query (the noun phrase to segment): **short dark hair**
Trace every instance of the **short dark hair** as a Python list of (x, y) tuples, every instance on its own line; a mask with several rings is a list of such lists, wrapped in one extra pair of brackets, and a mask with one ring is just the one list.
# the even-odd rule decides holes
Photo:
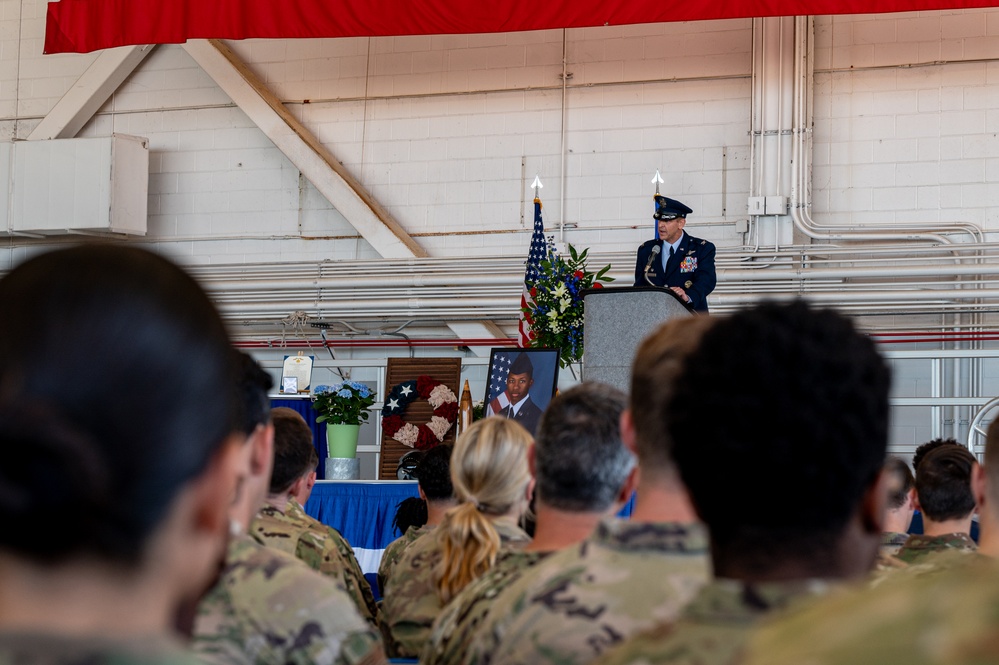
[(869, 338), (859, 333), (848, 318), (830, 309), (814, 309), (801, 300), (785, 304), (766, 302), (718, 320), (704, 334), (697, 348), (683, 360), (676, 390), (666, 409), (675, 460), (696, 508), (710, 531), (714, 555), (738, 560), (748, 568), (772, 567), (774, 551), (779, 550), (787, 556), (825, 563), (847, 523), (884, 465), (888, 434), (890, 369)]
[(312, 431), (301, 415), (295, 410), (285, 407), (275, 407), (271, 412), (275, 432), (274, 437), (274, 462), (269, 489), (271, 495), (286, 492), (296, 481), (315, 467), (317, 457), (314, 449)]
[(424, 452), (418, 463), (414, 472), (420, 487), (429, 501), (446, 501), (454, 498), (454, 492), (451, 478), (450, 463), (453, 447), (449, 444), (440, 444)]
[(147, 540), (159, 525), (181, 487), (201, 472), (233, 430), (236, 408), (235, 357), (223, 323), (208, 297), (192, 278), (167, 259), (138, 248), (103, 244), (89, 244), (42, 254), (23, 262), (0, 281), (0, 447), (4, 452), (0, 475), (0, 549), (37, 561), (56, 564), (81, 555), (131, 566), (141, 561)]
[(887, 500), (889, 509), (896, 509), (905, 504), (908, 496), (914, 485), (914, 476), (907, 463), (899, 457), (891, 456), (885, 462), (885, 471), (888, 476), (888, 495)]
[(393, 528), (401, 534), (405, 534), (410, 527), (420, 527), (426, 524), (428, 520), (428, 512), (426, 503), (420, 497), (409, 497), (398, 503), (392, 523)]
[(935, 521), (942, 521), (965, 518), (974, 510), (976, 503), (971, 487), (971, 474), (976, 461), (974, 455), (965, 447), (958, 445), (941, 445), (928, 452), (922, 460), (915, 473), (915, 485), (921, 512), (927, 517)]
[(236, 360), (239, 373), (237, 415), (234, 430), (248, 436), (253, 433), (257, 426), (270, 422), (270, 401), (268, 397), (268, 392), (274, 384), (272, 377), (251, 357), (246, 353), (236, 351)]
[(587, 382), (571, 388), (553, 399), (543, 414), (535, 444), (536, 478), (539, 500), (550, 507), (571, 512), (602, 511), (612, 506), (634, 464), (634, 456), (622, 443), (620, 431), (620, 416), (626, 406), (627, 396), (621, 391), (603, 383)]
[(667, 430), (666, 415), (666, 405), (673, 392), (675, 376), (680, 369), (683, 358), (694, 348), (706, 330), (716, 321), (716, 317), (700, 316), (692, 316), (672, 319), (663, 324), (641, 342), (632, 365), (629, 406), (636, 437), (636, 446), (640, 469), (645, 473), (673, 470), (670, 438)]
[(937, 438), (922, 444), (916, 448), (912, 460), (912, 466), (913, 470), (917, 470), (921, 462), (929, 452), (939, 447), (946, 445), (955, 445), (960, 446), (959, 442), (952, 438)]

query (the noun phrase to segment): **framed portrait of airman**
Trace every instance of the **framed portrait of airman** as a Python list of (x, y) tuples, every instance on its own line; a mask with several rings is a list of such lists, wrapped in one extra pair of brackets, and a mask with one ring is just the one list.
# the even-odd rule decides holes
[(513, 419), (521, 423), (532, 435), (536, 435), (541, 415), (556, 393), (558, 376), (558, 351), (554, 349), (526, 349), (494, 348), (491, 352), (485, 399), (485, 416), (496, 415)]

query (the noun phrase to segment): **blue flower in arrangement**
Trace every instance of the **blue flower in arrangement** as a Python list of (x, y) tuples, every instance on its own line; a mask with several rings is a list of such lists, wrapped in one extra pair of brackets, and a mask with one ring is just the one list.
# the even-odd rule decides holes
[(335, 393), (341, 397), (348, 398), (353, 397), (353, 392), (345, 388), (342, 388)]
[(319, 385), (314, 388), (312, 392), (315, 395), (326, 393), (331, 391), (330, 386), (323, 384), (324, 385)]

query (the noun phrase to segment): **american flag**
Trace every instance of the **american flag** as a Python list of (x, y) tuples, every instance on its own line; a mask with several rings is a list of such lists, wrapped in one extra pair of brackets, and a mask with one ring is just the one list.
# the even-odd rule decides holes
[[(528, 258), (526, 264), (524, 284), (521, 305), (522, 309), (533, 305), (533, 299), (530, 294), (530, 289), (540, 276), (540, 262), (548, 256), (548, 246), (544, 233), (544, 227), (542, 217), (542, 205), (539, 198), (534, 198), (535, 211), (534, 220), (534, 230), (532, 236)], [(522, 348), (529, 346), (531, 340), (530, 325), (531, 321), (528, 315), (522, 312), (520, 317), (518, 346)], [(505, 385), (505, 375), (503, 379)]]
[(510, 401), (506, 393), (506, 387), (507, 379), (512, 362), (513, 351), (509, 354), (497, 355), (495, 362), (489, 377), (489, 387), (488, 394), (496, 396), (489, 402), (486, 415), (496, 415), (503, 409), (510, 405)]

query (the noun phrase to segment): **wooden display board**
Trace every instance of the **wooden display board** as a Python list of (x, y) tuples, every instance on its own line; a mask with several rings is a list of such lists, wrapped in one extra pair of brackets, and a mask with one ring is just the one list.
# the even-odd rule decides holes
[[(411, 380), (416, 380), (418, 376), (427, 375), (442, 383), (459, 395), (461, 363), (461, 358), (388, 358), (386, 372), (386, 393), (399, 383)], [(399, 461), (403, 455), (413, 449), (383, 434), (381, 442), (381, 458), (378, 479), (383, 480), (395, 480)], [(433, 414), (433, 409), (426, 400), (418, 399), (409, 405), (404, 416), (405, 421), (418, 425), (428, 422)], [(443, 443), (453, 444), (455, 439), (455, 427), (453, 426), (445, 436)]]

